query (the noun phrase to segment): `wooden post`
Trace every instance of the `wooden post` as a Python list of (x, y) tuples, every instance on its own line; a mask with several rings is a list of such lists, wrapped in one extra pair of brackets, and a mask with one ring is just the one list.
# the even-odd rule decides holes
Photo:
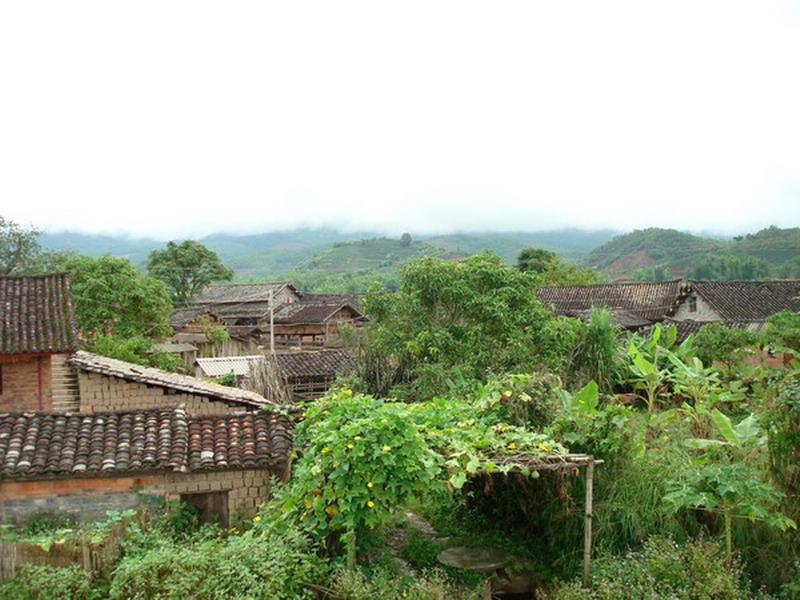
[(591, 560), (592, 538), (592, 521), (593, 499), (593, 483), (594, 461), (591, 455), (586, 468), (585, 512), (584, 538), (583, 575), (583, 586), (587, 589), (591, 584)]

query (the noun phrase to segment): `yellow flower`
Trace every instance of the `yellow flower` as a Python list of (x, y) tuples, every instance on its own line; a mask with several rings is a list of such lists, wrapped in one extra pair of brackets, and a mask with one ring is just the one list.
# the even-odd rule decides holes
[(325, 454), (329, 452), (331, 450), (327, 447), (325, 447), (321, 450), (322, 454)]
[(508, 444), (508, 448), (513, 450), (517, 448), (516, 444), (513, 442), (512, 442)]
[(332, 517), (336, 515), (339, 511), (338, 510), (338, 506), (335, 504), (331, 504), (331, 505), (326, 506), (325, 511), (328, 515)]
[(388, 452), (391, 451), (391, 446), (385, 445), (384, 445), (382, 449), (384, 452)]
[(354, 447), (355, 446), (351, 443), (349, 443), (348, 445), (347, 443), (347, 448), (352, 450)]
[(262, 517), (260, 515), (256, 515), (253, 520), (256, 522), (257, 522), (261, 521)]
[(547, 452), (551, 449), (550, 448), (547, 443), (543, 442), (542, 442), (538, 444), (538, 448), (542, 450), (543, 451)]
[(370, 500), (370, 501), (367, 502), (367, 506), (370, 508), (374, 507), (374, 502)]
[(353, 438), (355, 441), (359, 441), (363, 439), (361, 436), (356, 436)]
[(372, 488), (373, 487), (373, 483), (372, 482), (368, 482), (367, 486), (368, 488)]

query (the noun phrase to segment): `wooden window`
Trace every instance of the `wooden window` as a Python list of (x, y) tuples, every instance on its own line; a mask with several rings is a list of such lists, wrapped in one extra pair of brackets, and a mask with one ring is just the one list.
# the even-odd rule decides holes
[(697, 300), (696, 296), (692, 295), (689, 299), (689, 311), (693, 313), (698, 311), (697, 310)]
[(222, 527), (227, 529), (229, 525), (228, 498), (228, 491), (221, 491), (217, 492), (181, 494), (181, 501), (193, 506), (199, 510), (199, 518), (201, 523), (217, 523)]

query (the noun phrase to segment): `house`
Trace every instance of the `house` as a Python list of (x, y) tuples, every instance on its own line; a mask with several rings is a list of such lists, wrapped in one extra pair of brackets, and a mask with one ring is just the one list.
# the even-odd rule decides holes
[[(270, 329), (274, 331), (273, 339), (277, 349), (329, 346), (338, 340), (341, 325), (345, 323), (358, 327), (367, 319), (360, 311), (357, 298), (352, 295), (324, 294), (304, 294), (287, 282), (258, 284), (214, 284), (205, 287), (193, 302), (195, 309), (208, 311), (219, 317), (232, 335), (237, 334), (257, 341), (260, 346), (268, 348), (271, 342)], [(236, 353), (215, 354), (215, 356), (232, 356)], [(181, 341), (190, 341), (181, 337)]]
[(535, 294), (541, 303), (551, 306), (556, 314), (586, 319), (592, 308), (597, 307), (608, 309), (613, 315), (618, 325), (627, 329), (635, 330), (654, 322), (658, 322), (673, 315), (678, 309), (685, 293), (680, 279), (659, 282), (630, 282), (603, 284), (548, 286), (540, 287)]
[[(170, 325), (174, 331), (173, 335), (163, 343), (172, 344), (171, 348), (193, 346), (195, 350), (194, 356), (187, 356), (187, 351), (181, 352), (181, 358), (187, 372), (191, 372), (194, 368), (194, 360), (198, 357), (231, 356), (251, 354), (258, 351), (258, 337), (255, 331), (256, 327), (239, 326), (227, 325), (217, 314), (205, 307), (188, 307), (175, 310), (170, 319)], [(225, 340), (216, 340), (208, 334), (212, 327), (223, 327), (228, 331), (229, 339)], [(167, 351), (174, 352), (177, 350), (164, 348)]]
[(349, 351), (338, 349), (324, 349), (326, 350), (279, 353), (274, 355), (280, 372), (292, 397), (298, 400), (312, 400), (323, 396), (336, 380), (337, 376), (347, 370), (353, 362), (353, 356)]
[(164, 371), (82, 351), (78, 351), (69, 358), (69, 365), (74, 368), (78, 381), (79, 393), (77, 401), (65, 409), (84, 413), (144, 409), (183, 405), (188, 414), (195, 415), (256, 411), (276, 406), (265, 398), (253, 392), (202, 380), (198, 378)]
[(345, 297), (337, 297), (327, 296), (320, 300), (315, 294), (302, 297), (300, 301), (283, 306), (274, 316), (274, 326), (276, 345), (284, 347), (320, 347), (329, 346), (338, 341), (341, 325), (346, 324), (356, 327), (361, 325), (367, 320), (353, 301)]
[(274, 361), (291, 397), (297, 400), (311, 400), (323, 396), (335, 381), (337, 376), (353, 363), (350, 351), (333, 349), (325, 349), (310, 351), (297, 351), (276, 353), (273, 359), (266, 355), (208, 358), (197, 359), (197, 376), (218, 377), (231, 373), (241, 382), (250, 375), (252, 367), (265, 360), (276, 360)]
[(284, 305), (299, 301), (302, 295), (290, 282), (274, 282), (255, 284), (212, 284), (205, 287), (193, 301), (193, 306), (202, 308), (213, 313), (223, 322), (227, 325), (243, 325), (252, 326), (259, 325), (264, 319), (268, 319), (270, 311), (270, 301), (275, 312)]
[(250, 517), (270, 494), (270, 476), (287, 479), (292, 445), (290, 423), (286, 416), (264, 412), (224, 414), (192, 415), (182, 408), (151, 408), (89, 414), (28, 412), (0, 414), (0, 522), (20, 524), (42, 511), (57, 511), (88, 521), (105, 519), (107, 510), (124, 510), (134, 508), (148, 497), (179, 499), (198, 507), (203, 521), (217, 521), (225, 527), (234, 519)]
[(54, 410), (74, 401), (77, 391), (66, 362), (68, 357), (77, 347), (78, 341), (69, 278), (65, 273), (30, 276), (0, 276), (0, 411)]
[(693, 281), (688, 282), (687, 293), (674, 315), (675, 320), (691, 320), (705, 322), (717, 321), (734, 322), (764, 322), (770, 315), (785, 310), (800, 313), (800, 280), (752, 281)]

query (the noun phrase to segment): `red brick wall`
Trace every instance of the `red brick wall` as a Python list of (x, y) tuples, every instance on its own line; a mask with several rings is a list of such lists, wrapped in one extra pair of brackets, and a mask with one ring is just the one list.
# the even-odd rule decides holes
[(2, 380), (2, 392), (0, 392), (0, 411), (6, 412), (23, 411), (48, 411), (52, 409), (52, 388), (51, 359), (50, 355), (39, 356), (11, 362), (6, 359), (0, 362), (0, 376)]

